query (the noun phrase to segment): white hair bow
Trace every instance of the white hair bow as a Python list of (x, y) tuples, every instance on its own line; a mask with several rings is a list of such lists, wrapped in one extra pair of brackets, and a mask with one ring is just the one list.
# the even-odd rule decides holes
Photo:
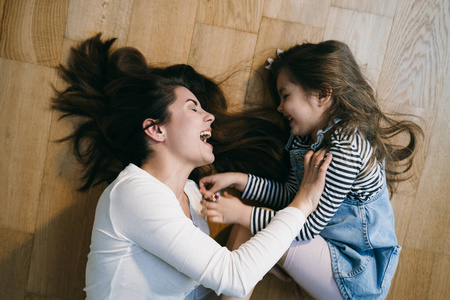
[[(269, 70), (271, 69), (271, 66), (274, 60), (273, 58), (269, 58), (267, 61), (268, 63), (269, 64), (264, 67)], [(280, 54), (284, 52), (284, 50), (278, 49), (277, 48), (276, 53), (277, 57), (280, 57)]]

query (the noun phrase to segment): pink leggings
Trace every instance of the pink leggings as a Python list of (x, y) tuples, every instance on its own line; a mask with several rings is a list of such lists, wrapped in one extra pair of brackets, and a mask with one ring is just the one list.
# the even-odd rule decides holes
[(343, 299), (337, 286), (336, 282), (333, 277), (329, 247), (327, 242), (320, 236), (316, 236), (314, 239), (306, 241), (294, 241), (290, 247), (285, 261), (282, 267), (300, 286), (304, 290), (309, 294), (316, 299), (325, 299), (329, 300), (336, 299)]

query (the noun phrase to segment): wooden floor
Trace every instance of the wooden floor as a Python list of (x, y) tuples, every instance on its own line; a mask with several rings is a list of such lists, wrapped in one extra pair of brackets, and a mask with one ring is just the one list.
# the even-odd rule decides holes
[[(257, 66), (274, 54), (276, 48), (284, 49), (296, 43), (336, 39), (348, 43), (367, 75), (378, 89), (384, 110), (412, 113), (421, 117), (419, 121), (425, 132), (425, 138), (421, 143), (412, 179), (402, 185), (392, 201), (396, 215), (396, 229), (402, 250), (399, 266), (388, 299), (448, 299), (450, 292), (450, 158), (449, 118), (450, 114), (450, 0), (289, 0), (239, 0), (233, 1), (202, 0), (0, 0), (0, 295), (0, 299), (54, 300), (59, 299), (84, 299), (84, 273), (96, 201), (103, 186), (84, 193), (77, 192), (79, 168), (65, 147), (52, 142), (70, 129), (48, 108), (52, 92), (51, 85), (59, 86), (55, 67), (64, 62), (70, 46), (101, 31), (107, 37), (118, 37), (118, 45), (138, 47), (152, 64), (188, 63), (204, 74), (219, 77), (238, 64), (242, 70), (224, 86), (233, 110), (240, 110), (244, 104), (247, 84)], [(252, 299), (292, 299), (290, 288), (268, 275), (257, 287)]]

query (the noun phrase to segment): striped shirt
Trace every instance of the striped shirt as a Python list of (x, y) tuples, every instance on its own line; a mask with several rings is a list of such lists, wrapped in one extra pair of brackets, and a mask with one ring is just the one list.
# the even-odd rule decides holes
[[(307, 219), (296, 240), (308, 240), (313, 238), (321, 232), (336, 212), (345, 198), (363, 202), (367, 200), (381, 189), (384, 183), (384, 169), (381, 163), (376, 162), (370, 169), (369, 161), (374, 150), (369, 142), (356, 131), (353, 136), (343, 136), (336, 132), (331, 138), (331, 145), (328, 152), (333, 154), (333, 158), (326, 175), (325, 187), (317, 208)], [(285, 182), (278, 182), (257, 177), (250, 174), (248, 182), (241, 198), (252, 199), (258, 201), (264, 206), (274, 210), (259, 207), (254, 207), (252, 212), (251, 229), (253, 234), (264, 228), (275, 214), (275, 210), (279, 210), (289, 205), (297, 193), (299, 186), (296, 179), (295, 171), (292, 167)], [(312, 149), (319, 149), (308, 144), (305, 137), (296, 136), (289, 150), (299, 148)]]

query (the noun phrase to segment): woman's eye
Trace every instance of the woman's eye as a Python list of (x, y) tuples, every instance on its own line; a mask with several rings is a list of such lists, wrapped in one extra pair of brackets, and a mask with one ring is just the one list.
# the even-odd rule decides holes
[(195, 112), (199, 111), (195, 108), (190, 109)]

